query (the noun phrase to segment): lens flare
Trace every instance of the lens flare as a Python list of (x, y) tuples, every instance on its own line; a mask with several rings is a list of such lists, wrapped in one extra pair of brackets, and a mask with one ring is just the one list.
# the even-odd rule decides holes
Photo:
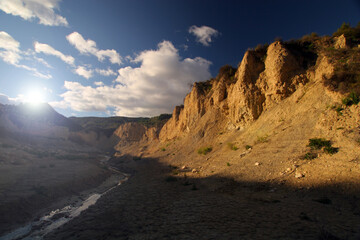
[(31, 90), (33, 91), (29, 91), (27, 95), (26, 94), (25, 102), (29, 103), (33, 105), (39, 105), (39, 104), (44, 102), (45, 101), (44, 96), (42, 92), (38, 90)]

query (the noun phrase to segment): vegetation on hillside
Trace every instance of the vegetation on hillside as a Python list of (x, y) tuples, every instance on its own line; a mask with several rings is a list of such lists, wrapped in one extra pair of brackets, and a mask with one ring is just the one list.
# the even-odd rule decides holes
[(119, 125), (130, 122), (136, 122), (144, 125), (148, 127), (157, 126), (161, 126), (166, 123), (169, 118), (171, 118), (171, 114), (161, 114), (161, 115), (149, 118), (139, 117), (141, 118), (121, 117), (69, 117), (72, 121), (82, 126), (85, 130), (90, 131), (96, 131), (96, 132), (100, 131), (105, 133), (108, 135), (113, 133), (113, 131), (119, 127)]
[(348, 23), (343, 23), (339, 29), (337, 29), (337, 31), (333, 33), (333, 36), (336, 37), (343, 35), (348, 39), (349, 39), (355, 43), (356, 43), (360, 42), (360, 22), (359, 22), (356, 27), (350, 27), (352, 26)]

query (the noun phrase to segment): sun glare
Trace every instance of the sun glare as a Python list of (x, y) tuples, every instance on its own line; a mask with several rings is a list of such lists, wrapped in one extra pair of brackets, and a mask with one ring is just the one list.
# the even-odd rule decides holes
[(44, 98), (43, 94), (40, 91), (34, 90), (29, 92), (28, 93), (26, 96), (25, 102), (26, 100), (26, 102), (31, 104), (33, 105), (37, 105), (44, 102)]

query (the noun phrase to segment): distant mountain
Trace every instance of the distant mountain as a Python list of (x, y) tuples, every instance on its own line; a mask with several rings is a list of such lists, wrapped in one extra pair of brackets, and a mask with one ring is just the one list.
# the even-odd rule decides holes
[(4, 128), (9, 130), (14, 128), (25, 131), (40, 127), (55, 127), (55, 126), (67, 128), (70, 131), (77, 131), (82, 130), (82, 127), (78, 124), (58, 113), (52, 108), (49, 104), (45, 103), (37, 105), (28, 104), (24, 103), (19, 105), (6, 105), (0, 104), (0, 126)]
[(117, 128), (121, 125), (128, 123), (138, 123), (146, 127), (159, 126), (165, 124), (166, 121), (171, 118), (171, 114), (160, 114), (162, 115), (150, 118), (142, 117), (135, 118), (127, 117), (119, 117), (121, 116), (113, 117), (70, 117), (69, 119), (82, 127), (87, 131), (93, 131), (98, 132), (100, 131), (104, 133), (108, 136), (112, 135)]

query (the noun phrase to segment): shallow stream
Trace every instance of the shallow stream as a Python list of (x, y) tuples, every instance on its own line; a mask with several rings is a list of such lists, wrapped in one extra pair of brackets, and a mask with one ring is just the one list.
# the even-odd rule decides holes
[[(78, 216), (84, 211), (96, 203), (99, 198), (124, 182), (128, 180), (129, 175), (122, 173), (117, 169), (113, 167), (108, 167), (114, 174), (101, 184), (104, 185), (97, 188), (98, 189), (104, 189), (103, 191), (97, 192), (95, 191), (79, 202), (68, 205), (60, 209), (56, 209), (41, 217), (41, 218), (30, 223), (25, 226), (18, 228), (11, 232), (5, 235), (0, 237), (0, 240), (15, 240), (24, 239), (28, 240), (43, 239), (44, 236), (49, 233)], [(106, 163), (109, 158), (107, 158), (101, 161), (102, 164), (106, 165)]]

